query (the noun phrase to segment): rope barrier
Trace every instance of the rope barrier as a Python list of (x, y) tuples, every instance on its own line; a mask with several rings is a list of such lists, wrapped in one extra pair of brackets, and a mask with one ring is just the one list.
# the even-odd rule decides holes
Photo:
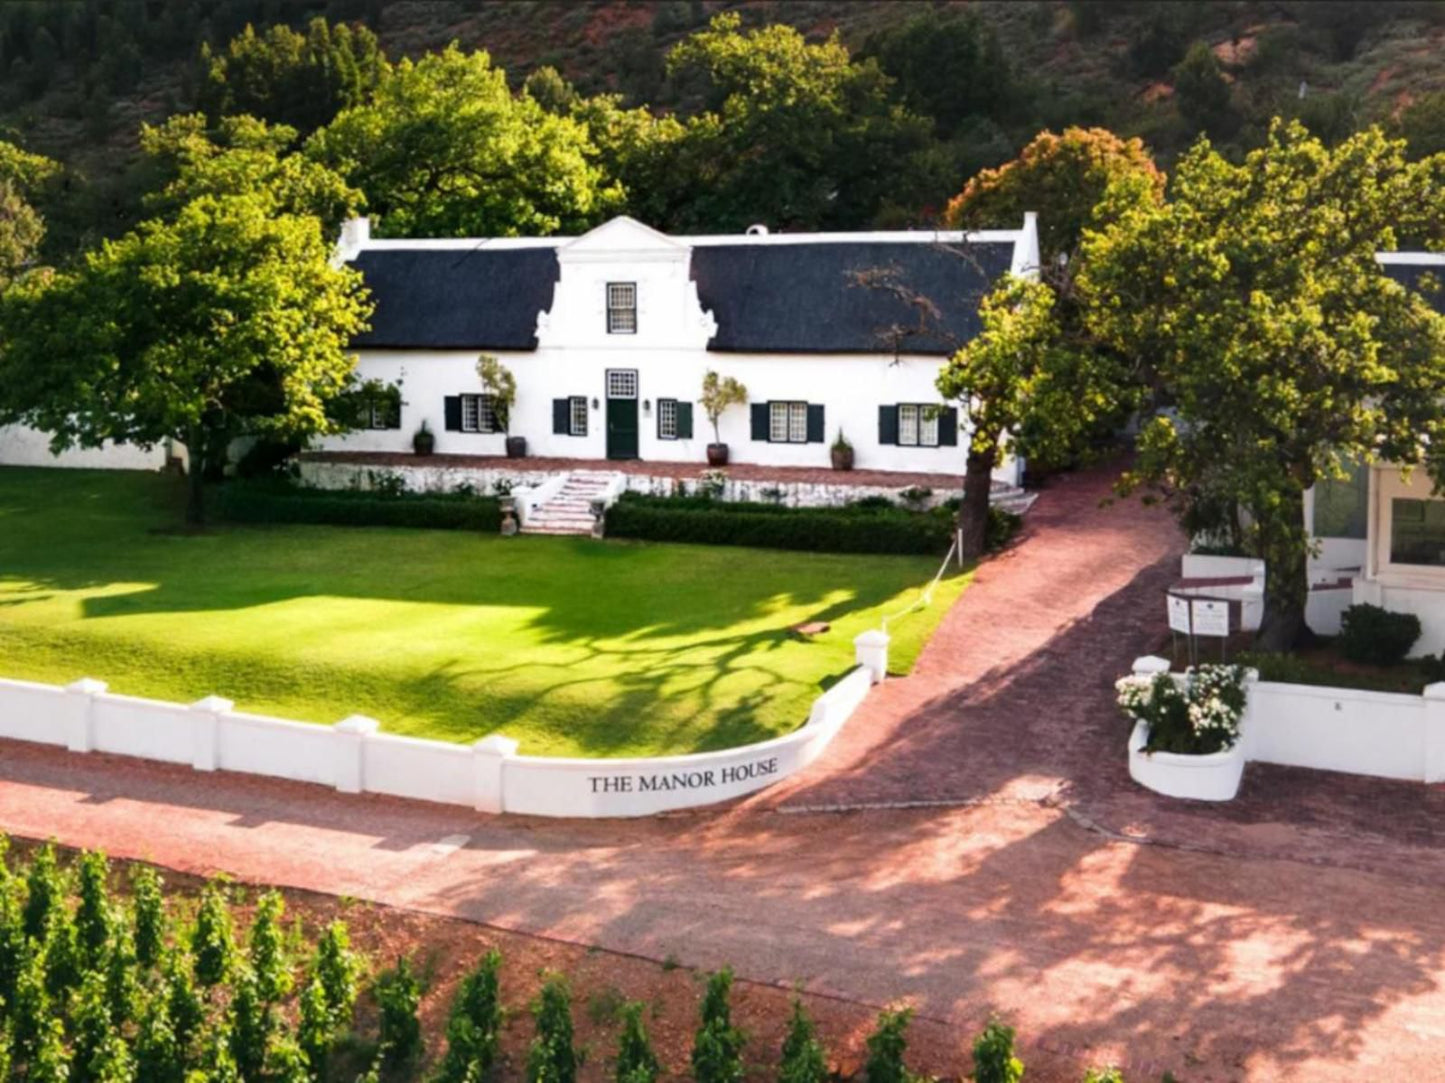
[(956, 533), (954, 539), (938, 571), (918, 599), (902, 610), (884, 618), (882, 622), (882, 629), (886, 634), (890, 622), (904, 616), (918, 608), (931, 605), (933, 593), (958, 548), (959, 540)]

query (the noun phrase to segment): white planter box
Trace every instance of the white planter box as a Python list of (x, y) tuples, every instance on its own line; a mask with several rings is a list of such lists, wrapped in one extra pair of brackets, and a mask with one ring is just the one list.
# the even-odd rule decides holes
[(1209, 801), (1226, 801), (1234, 798), (1239, 788), (1245, 763), (1244, 741), (1239, 739), (1231, 749), (1207, 755), (1187, 755), (1164, 752), (1147, 753), (1143, 751), (1148, 737), (1148, 724), (1140, 720), (1135, 726), (1129, 741), (1129, 768), (1131, 778), (1144, 787), (1167, 796)]

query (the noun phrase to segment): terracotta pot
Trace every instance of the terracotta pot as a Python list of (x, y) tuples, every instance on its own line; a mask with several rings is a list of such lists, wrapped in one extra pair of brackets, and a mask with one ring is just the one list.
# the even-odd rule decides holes
[(525, 437), (517, 436), (507, 436), (505, 444), (507, 457), (515, 459), (525, 457), (527, 445)]
[(724, 443), (709, 443), (707, 447), (707, 461), (710, 466), (717, 467), (726, 465), (729, 460), (729, 446)]
[(839, 471), (853, 470), (854, 460), (854, 448), (850, 447), (835, 447), (831, 448), (831, 459), (833, 469)]
[(415, 454), (419, 456), (429, 456), (434, 452), (435, 444), (435, 435), (428, 430), (426, 431), (418, 431), (413, 438), (413, 446)]

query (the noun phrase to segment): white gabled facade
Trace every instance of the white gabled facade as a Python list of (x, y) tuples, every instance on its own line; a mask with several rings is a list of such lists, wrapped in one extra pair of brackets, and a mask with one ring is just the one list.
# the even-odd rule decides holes
[[(526, 438), (529, 456), (604, 460), (620, 451), (609, 443), (609, 397), (632, 395), (637, 407), (637, 459), (703, 463), (714, 432), (697, 400), (707, 370), (738, 379), (749, 391), (750, 405), (730, 408), (721, 418), (718, 432), (734, 463), (828, 468), (831, 445), (840, 430), (854, 447), (856, 468), (942, 474), (956, 478), (964, 471), (964, 436), (932, 446), (930, 420), (923, 420), (923, 443), (888, 443), (879, 408), (905, 406), (904, 440), (911, 434), (915, 407), (945, 406), (934, 383), (947, 358), (939, 354), (876, 352), (747, 352), (709, 348), (719, 333), (718, 317), (701, 302), (692, 264), (694, 252), (709, 245), (775, 245), (875, 242), (929, 245), (977, 242), (1012, 245), (1011, 271), (1035, 273), (1039, 248), (1032, 214), (1019, 230), (974, 234), (926, 232), (670, 237), (627, 218), (617, 218), (576, 239), (373, 240), (364, 219), (346, 224), (337, 257), (350, 262), (367, 253), (449, 251), (458, 253), (548, 247), (556, 251), (558, 277), (549, 302), (534, 314), (536, 349), (360, 347), (359, 376), (401, 385), (400, 427), (355, 432), (323, 441), (319, 450), (408, 452), (422, 423), (435, 433), (437, 454), (504, 455), (506, 438), (501, 432), (458, 431), (447, 400), (482, 392), (474, 369), (479, 353), (494, 354), (513, 374), (519, 387), (509, 433)], [(814, 439), (798, 442), (758, 439), (757, 404), (806, 403)], [(635, 297), (635, 330), (627, 334), (609, 330), (609, 291), (630, 286)], [(692, 435), (668, 433), (690, 407)], [(1009, 461), (999, 471), (1001, 479), (1016, 482), (1020, 464)], [(562, 432), (558, 404), (565, 400), (570, 425)]]

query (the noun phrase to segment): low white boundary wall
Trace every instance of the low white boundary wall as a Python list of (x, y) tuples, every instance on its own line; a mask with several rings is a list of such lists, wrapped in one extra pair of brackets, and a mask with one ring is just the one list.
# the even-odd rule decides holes
[[(1420, 696), (1264, 681), (1250, 682), (1246, 710), (1240, 724), (1245, 760), (1429, 783), (1445, 782), (1445, 682), (1428, 685)], [(1135, 673), (1151, 673), (1169, 669), (1167, 660), (1147, 657), (1135, 661)]]
[(716, 803), (757, 791), (808, 766), (823, 750), (887, 669), (887, 635), (873, 630), (856, 638), (859, 665), (814, 701), (806, 724), (792, 733), (757, 744), (710, 753), (643, 759), (567, 759), (517, 755), (517, 742), (495, 734), (468, 746), (380, 733), (377, 721), (357, 714), (329, 727), (235, 711), (233, 702), (213, 695), (188, 706), (109, 693), (102, 681), (83, 679), (64, 687), (0, 678), (0, 737), (59, 746), (80, 753), (98, 751), (190, 766), (200, 771), (226, 770), (331, 786), (345, 793), (375, 793), (471, 807), (480, 811), (562, 817), (634, 817)]

